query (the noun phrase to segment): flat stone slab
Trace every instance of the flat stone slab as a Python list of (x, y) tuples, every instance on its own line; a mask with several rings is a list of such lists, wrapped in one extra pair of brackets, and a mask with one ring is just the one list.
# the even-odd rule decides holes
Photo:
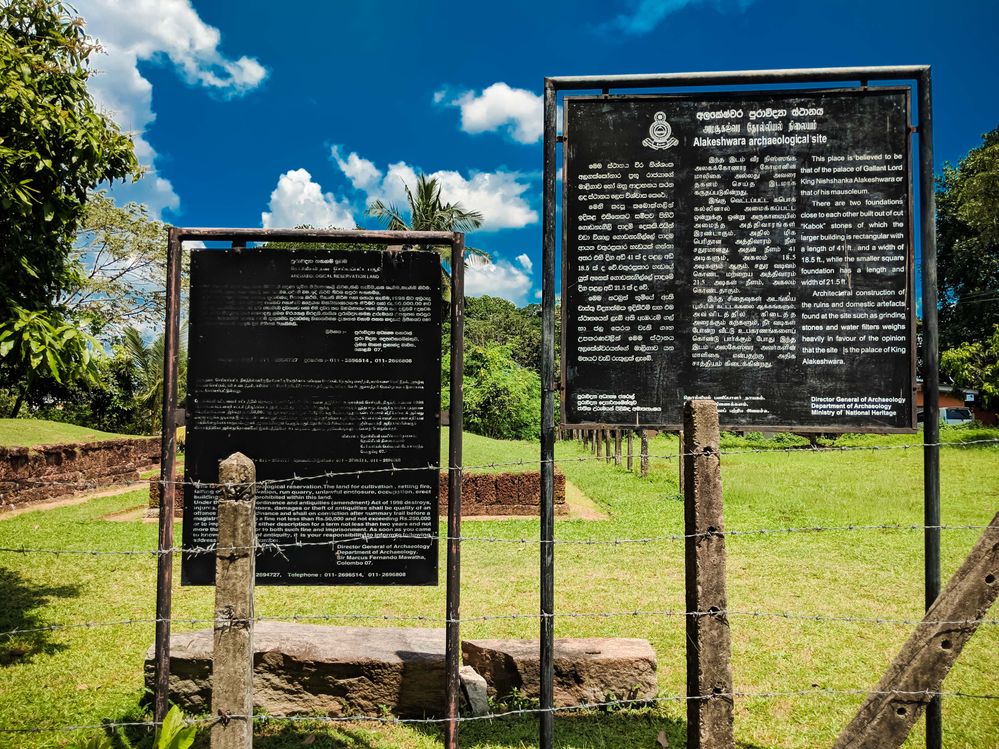
[[(257, 622), (254, 631), (254, 707), (275, 715), (322, 713), (330, 715), (379, 715), (384, 710), (401, 717), (437, 716), (443, 713), (445, 672), (445, 638), (444, 629), (318, 626), (298, 623)], [(213, 632), (209, 629), (171, 634), (170, 699), (188, 712), (210, 711)], [(152, 689), (154, 681), (154, 650), (151, 646), (146, 655), (145, 678), (147, 688)]]
[[(554, 643), (554, 700), (557, 707), (597, 703), (617, 699), (653, 699), (658, 691), (656, 676), (657, 663), (655, 651), (647, 640), (630, 638), (557, 638)], [(503, 699), (517, 689), (521, 695), (536, 698), (540, 695), (539, 641), (535, 640), (471, 640), (462, 642), (463, 660), (487, 681), (490, 695)]]

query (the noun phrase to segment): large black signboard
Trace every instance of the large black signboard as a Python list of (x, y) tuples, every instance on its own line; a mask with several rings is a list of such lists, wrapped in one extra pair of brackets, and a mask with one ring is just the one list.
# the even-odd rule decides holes
[[(260, 249), (237, 251), (202, 250), (192, 252), (185, 476), (189, 482), (217, 482), (219, 461), (239, 450), (257, 465), (256, 532), (264, 550), (256, 557), (257, 584), (437, 584), (438, 476), (439, 444), (441, 306), (441, 270), (435, 253)], [(187, 484), (184, 497), (184, 547), (204, 547), (216, 542), (216, 488)], [(183, 580), (190, 584), (212, 584), (215, 564), (213, 556), (188, 554), (183, 560)], [(339, 474), (357, 473), (299, 480), (328, 473)]]
[(563, 422), (570, 425), (601, 424), (679, 426), (684, 398), (713, 398), (725, 426), (765, 429), (907, 431), (914, 429), (912, 244), (908, 89), (797, 91), (566, 99), (563, 241)]

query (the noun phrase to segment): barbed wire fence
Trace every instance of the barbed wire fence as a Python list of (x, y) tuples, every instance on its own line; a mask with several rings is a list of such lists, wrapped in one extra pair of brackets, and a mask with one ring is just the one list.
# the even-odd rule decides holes
[[(518, 545), (526, 548), (545, 543), (537, 538), (475, 535), (369, 533), (320, 540), (266, 541), (247, 546), (175, 546), (168, 548), (102, 548), (1, 546), (0, 557), (44, 555), (59, 557), (159, 557), (176, 553), (191, 557), (238, 551), (283, 555), (293, 549), (324, 547), (334, 551), (339, 546), (402, 540)], [(733, 691), (724, 694), (670, 695), (639, 699), (616, 699), (547, 708), (531, 707), (508, 709), (481, 716), (460, 715), (458, 722), (487, 721), (511, 717), (646, 708), (660, 704), (723, 698), (748, 700), (793, 697), (829, 698), (883, 695), (925, 703), (935, 697), (999, 701), (999, 694), (961, 691), (838, 689), (815, 687), (778, 691)], [(256, 616), (248, 620), (188, 617), (148, 618), (55, 622), (44, 626), (16, 628), (0, 632), (0, 642), (43, 633), (148, 625), (166, 622), (185, 626), (271, 622), (386, 622), (440, 624), (542, 619), (538, 612), (476, 615), (450, 619), (446, 616), (345, 613), (328, 614), (297, 613), (278, 616)], [(999, 625), (999, 618), (937, 620), (882, 616), (852, 616), (785, 610), (728, 609), (705, 611), (638, 608), (612, 611), (557, 611), (552, 619), (597, 619), (718, 617), (892, 626), (949, 626), (957, 629)], [(973, 524), (883, 524), (817, 525), (728, 529), (710, 533), (727, 537), (767, 538), (800, 534), (940, 531), (981, 533), (992, 526)], [(772, 447), (722, 449), (718, 454), (725, 457), (789, 454), (807, 455), (883, 451), (914, 451), (927, 447), (999, 449), (999, 438), (983, 438), (956, 442)], [(316, 726), (358, 722), (392, 725), (442, 725), (452, 720), (445, 717), (408, 718), (385, 715), (229, 715), (187, 719), (190, 725), (209, 726), (221, 720), (250, 720), (259, 725), (287, 723)], [(374, 469), (330, 471), (304, 476), (260, 480), (244, 483), (152, 479), (153, 484), (223, 489), (317, 482), (335, 478), (406, 472), (447, 471), (447, 466), (430, 465), (417, 467), (393, 466)], [(99, 723), (0, 728), (0, 736), (158, 727), (158, 721), (108, 721)], [(710, 534), (673, 533), (640, 537), (590, 538), (555, 538), (551, 543), (562, 546), (630, 546), (680, 542)], [(461, 466), (450, 470), (467, 471), (542, 467), (543, 461), (515, 460)], [(32, 480), (49, 485), (70, 486), (80, 491), (107, 487), (84, 481), (50, 482), (43, 477)], [(608, 461), (605, 455), (555, 458), (557, 465)], [(672, 461), (699, 454), (678, 451), (647, 456), (658, 461)], [(0, 513), (38, 503), (0, 503)], [(663, 498), (682, 501), (682, 496), (670, 495)]]

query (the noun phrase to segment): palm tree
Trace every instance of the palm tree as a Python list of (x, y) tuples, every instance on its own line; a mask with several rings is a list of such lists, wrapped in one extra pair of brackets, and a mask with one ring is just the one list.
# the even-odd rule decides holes
[[(404, 184), (410, 219), (407, 223), (404, 213), (398, 206), (374, 200), (368, 208), (368, 214), (385, 222), (387, 230), (421, 231), (470, 232), (482, 226), (483, 216), (478, 210), (467, 210), (459, 203), (444, 203), (440, 195), (441, 186), (438, 179), (419, 173), (414, 191)], [(450, 248), (446, 246), (407, 245), (402, 249), (415, 249), (432, 251), (440, 255), (443, 263), (451, 264)], [(487, 259), (491, 256), (484, 250), (466, 246), (466, 255)], [(445, 291), (445, 295), (449, 296), (450, 280), (446, 271), (442, 269)]]
[[(151, 343), (147, 345), (140, 332), (131, 326), (124, 330), (123, 345), (139, 384), (139, 391), (136, 397), (136, 402), (145, 413), (152, 434), (158, 431), (162, 414), (163, 378), (165, 347), (165, 339), (162, 334)], [(178, 381), (179, 399), (183, 398), (186, 381), (186, 358), (182, 339), (178, 347), (178, 360), (179, 364)]]

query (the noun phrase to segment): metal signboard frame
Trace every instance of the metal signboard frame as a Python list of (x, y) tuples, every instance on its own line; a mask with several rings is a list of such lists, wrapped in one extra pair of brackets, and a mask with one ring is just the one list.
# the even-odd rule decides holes
[[(747, 431), (839, 433), (886, 433), (913, 434), (917, 429), (917, 413), (916, 402), (917, 378), (915, 349), (916, 335), (913, 220), (914, 198), (910, 165), (912, 156), (911, 138), (907, 138), (905, 147), (907, 210), (910, 219), (907, 226), (905, 271), (906, 275), (906, 307), (910, 352), (908, 392), (909, 422), (905, 427), (857, 426), (832, 424), (812, 425), (783, 423), (763, 424), (722, 423), (721, 428)], [(568, 286), (568, 264), (566, 260), (568, 248), (568, 238), (565, 227), (568, 205), (567, 190), (571, 177), (568, 171), (568, 160), (563, 154), (562, 171), (561, 284), (563, 303), (561, 307), (562, 320), (560, 343), (560, 390), (563, 396), (570, 391), (567, 374), (568, 360), (565, 354), (569, 328), (567, 324), (566, 290)], [(658, 101), (673, 99), (695, 100), (702, 94), (685, 92), (680, 94), (639, 94), (563, 97), (562, 143), (572, 137), (568, 132), (569, 102), (582, 102), (648, 99)], [(567, 418), (566, 398), (562, 397), (559, 404), (562, 429), (613, 429), (625, 427), (643, 428), (664, 431), (680, 431), (682, 419), (653, 424), (640, 424), (608, 423), (597, 421), (572, 421)], [(787, 89), (772, 91), (747, 90), (720, 92), (714, 91), (704, 94), (714, 100), (735, 99), (748, 95), (805, 96), (858, 92), (873, 89), (867, 85), (862, 89), (855, 88)], [(906, 98), (906, 125), (911, 121), (911, 93), (909, 87), (879, 86), (873, 88), (880, 92), (904, 93)]]
[(460, 593), (460, 547), (463, 411), (464, 233), (457, 232), (216, 228), (189, 228), (169, 227), (168, 233), (164, 370), (164, 390), (162, 424), (155, 647), (154, 715), (157, 722), (163, 721), (168, 708), (174, 538), (174, 517), (176, 502), (176, 429), (186, 423), (186, 413), (178, 402), (179, 346), (183, 241), (229, 242), (233, 249), (246, 248), (248, 242), (274, 242), (299, 243), (303, 246), (318, 243), (369, 243), (401, 248), (406, 245), (425, 244), (449, 247), (451, 271), (450, 332), (450, 373), (448, 503), (446, 562), (445, 738), (447, 747), (457, 747), (461, 655), (459, 621)]
[[(906, 66), (854, 67), (601, 76), (565, 76), (544, 78), (542, 314), (542, 383), (540, 576), (540, 684), (539, 747), (552, 749), (554, 729), (554, 457), (556, 398), (560, 388), (554, 357), (556, 282), (556, 179), (558, 146), (564, 138), (556, 132), (559, 91), (594, 91), (609, 97), (612, 90), (642, 90), (720, 87), (727, 89), (749, 86), (770, 87), (843, 83), (868, 87), (872, 81), (907, 81), (915, 84), (918, 118), (909, 133), (918, 135), (919, 222), (921, 243), (921, 281), (923, 336), (924, 436), (924, 603), (927, 609), (940, 593), (940, 527), (938, 319), (931, 70), (928, 65)], [(931, 749), (939, 749), (942, 743), (941, 704), (938, 696), (928, 705), (926, 744)]]

